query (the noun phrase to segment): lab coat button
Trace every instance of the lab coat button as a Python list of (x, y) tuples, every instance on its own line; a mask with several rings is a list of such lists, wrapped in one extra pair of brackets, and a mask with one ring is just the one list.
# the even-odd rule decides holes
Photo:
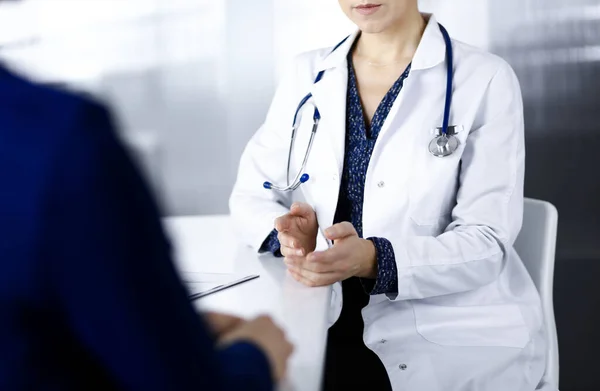
[(407, 365), (405, 364), (400, 364), (399, 367), (399, 369), (403, 371), (407, 369)]
[(339, 180), (338, 179), (338, 175), (336, 174), (335, 174), (332, 176), (332, 180), (335, 181)]
[(380, 188), (383, 188), (385, 186), (385, 182), (381, 181), (376, 185)]
[(382, 344), (384, 344), (388, 341), (385, 339), (381, 339), (380, 342)]

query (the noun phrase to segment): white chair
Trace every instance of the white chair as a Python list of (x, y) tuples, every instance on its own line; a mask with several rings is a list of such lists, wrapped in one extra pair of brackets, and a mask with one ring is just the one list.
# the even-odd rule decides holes
[(559, 374), (559, 358), (557, 333), (553, 305), (553, 285), (558, 215), (556, 208), (549, 202), (531, 199), (525, 199), (524, 208), (524, 216), (522, 229), (515, 243), (515, 249), (522, 259), (534, 282), (540, 294), (544, 313), (548, 347), (548, 359), (546, 367), (545, 378), (558, 388)]

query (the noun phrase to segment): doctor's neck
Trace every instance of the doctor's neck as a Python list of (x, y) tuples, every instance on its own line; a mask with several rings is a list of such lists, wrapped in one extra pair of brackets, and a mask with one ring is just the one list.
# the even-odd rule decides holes
[(399, 61), (407, 60), (411, 61), (417, 49), (424, 31), (427, 25), (426, 21), (419, 11), (415, 8), (393, 23), (380, 31), (373, 32), (367, 31), (362, 31), (356, 45), (356, 54), (366, 59), (380, 63), (388, 63)]

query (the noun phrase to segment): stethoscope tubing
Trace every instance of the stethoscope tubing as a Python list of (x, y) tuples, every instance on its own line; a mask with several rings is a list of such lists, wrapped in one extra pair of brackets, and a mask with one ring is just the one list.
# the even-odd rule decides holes
[[(312, 93), (308, 93), (300, 102), (294, 115), (289, 149), (288, 154), (286, 177), (286, 186), (282, 186), (276, 185), (270, 182), (264, 182), (263, 188), (283, 192), (289, 192), (297, 190), (299, 186), (309, 180), (310, 176), (304, 172), (307, 164), (321, 117), (320, 113), (315, 103), (311, 101)], [(454, 135), (448, 135), (450, 111), (452, 99), (454, 58), (452, 44), (449, 34), (443, 25), (439, 24), (439, 27), (444, 39), (446, 48), (446, 56), (447, 74), (445, 98), (443, 120), (441, 134), (433, 139), (429, 146), (429, 150), (431, 154), (437, 157), (445, 157), (450, 155), (458, 148), (459, 142)], [(297, 134), (300, 125), (301, 115), (301, 111), (305, 108), (307, 103), (311, 104), (314, 108), (313, 121), (313, 125), (308, 145), (300, 168), (293, 180), (290, 183), (290, 178), (291, 162)], [(319, 72), (313, 84), (317, 83), (322, 79), (325, 70)], [(348, 36), (334, 48), (332, 52), (341, 46), (348, 38)]]

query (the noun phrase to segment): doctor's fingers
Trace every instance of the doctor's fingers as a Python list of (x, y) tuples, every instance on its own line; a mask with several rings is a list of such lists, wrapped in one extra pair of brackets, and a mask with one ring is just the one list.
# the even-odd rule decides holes
[[(277, 236), (277, 237), (282, 248), (285, 247), (290, 248), (288, 249), (304, 250), (301, 242), (298, 238), (286, 233), (279, 232)], [(303, 253), (301, 254), (296, 254), (299, 255), (306, 255)]]
[(312, 272), (321, 274), (326, 273), (330, 273), (347, 274), (349, 271), (349, 266), (344, 262), (339, 260), (335, 260), (330, 262), (315, 261), (311, 253), (306, 257), (291, 257), (285, 260), (286, 265), (295, 267)]
[(280, 233), (289, 231), (292, 227), (293, 225), (293, 221), (296, 217), (288, 213), (275, 219), (274, 226), (276, 230)]
[(281, 245), (284, 246), (292, 248), (301, 248), (301, 244), (299, 238), (294, 235), (290, 234), (291, 233), (278, 232), (278, 233), (277, 237)]
[(288, 266), (288, 270), (294, 279), (303, 284), (310, 287), (314, 287), (327, 286), (331, 285), (340, 280), (340, 276), (336, 273), (316, 273), (294, 266)]
[(280, 250), (281, 254), (285, 257), (293, 257), (294, 259), (299, 258), (304, 258), (304, 250), (281, 245)]
[(327, 265), (332, 268), (336, 270), (341, 270), (349, 257), (350, 257), (349, 250), (345, 245), (344, 241), (339, 241), (332, 247), (324, 251), (315, 251), (309, 254), (306, 258), (306, 264), (317, 265)]

